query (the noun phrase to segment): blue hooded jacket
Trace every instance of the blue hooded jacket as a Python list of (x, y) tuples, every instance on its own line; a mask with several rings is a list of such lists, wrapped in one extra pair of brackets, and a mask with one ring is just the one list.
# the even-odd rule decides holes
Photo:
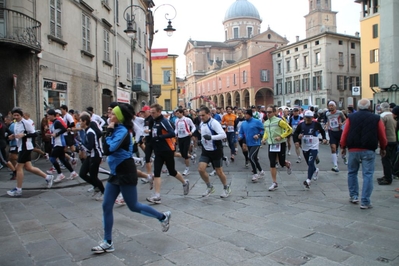
[(132, 158), (133, 149), (133, 145), (131, 136), (128, 130), (125, 126), (117, 124), (114, 129), (110, 136), (106, 137), (106, 146), (109, 147), (104, 147), (104, 151), (107, 150), (108, 155), (108, 163), (112, 175), (116, 175), (116, 167), (125, 160)]
[[(240, 128), (239, 134), (239, 138), (241, 139), (245, 137), (246, 142), (247, 146), (251, 147), (252, 146), (260, 146), (262, 137), (264, 132), (264, 127), (262, 123), (259, 119), (256, 119), (251, 117), (251, 118), (243, 122)], [(256, 140), (252, 137), (258, 134), (260, 134), (259, 138)]]

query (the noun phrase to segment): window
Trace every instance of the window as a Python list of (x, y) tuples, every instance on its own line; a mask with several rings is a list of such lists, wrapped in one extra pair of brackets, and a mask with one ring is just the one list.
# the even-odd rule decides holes
[(115, 0), (115, 14), (116, 22), (118, 25), (119, 21), (119, 0)]
[(164, 105), (165, 109), (163, 110), (171, 110), (172, 109), (171, 106), (171, 100), (169, 99), (165, 99)]
[(295, 50), (296, 53), (298, 50), (299, 50), (297, 46), (294, 50)]
[(90, 43), (90, 19), (87, 15), (83, 14), (82, 15), (82, 32), (83, 48), (82, 48), (84, 51), (91, 52)]
[(236, 74), (233, 74), (233, 84), (236, 85), (237, 84), (236, 81)]
[(309, 105), (309, 99), (304, 99), (304, 105)]
[(316, 65), (320, 65), (321, 63), (321, 57), (320, 52), (316, 52), (315, 55), (315, 63)]
[(360, 86), (360, 77), (349, 77), (349, 89), (352, 89), (352, 87), (359, 86)]
[(163, 73), (163, 84), (167, 85), (171, 84), (171, 70), (164, 70)]
[(318, 90), (322, 89), (322, 71), (318, 71), (314, 73), (316, 75), (313, 78), (313, 90)]
[(378, 0), (373, 0), (373, 11), (374, 13), (378, 13), (378, 7), (379, 9)]
[(373, 38), (378, 38), (378, 24), (374, 24), (372, 27), (372, 34)]
[(219, 78), (218, 83), (219, 90), (220, 89), (222, 89), (222, 82), (221, 78)]
[(319, 40), (317, 40), (316, 42), (315, 40), (315, 45), (319, 45)]
[(375, 50), (371, 50), (370, 53), (370, 63), (379, 62), (379, 49), (373, 49)]
[(226, 86), (229, 87), (230, 85), (230, 78), (231, 77), (227, 76), (226, 81)]
[(131, 60), (129, 59), (127, 59), (127, 80), (131, 80)]
[(290, 66), (290, 60), (287, 60), (286, 62), (287, 68), (287, 72), (290, 72), (291, 71)]
[(227, 40), (228, 33), (226, 29), (225, 34), (225, 40)]
[(308, 55), (306, 55), (302, 58), (304, 59), (304, 66), (306, 69), (309, 65), (309, 59)]
[(338, 60), (339, 62), (338, 61), (339, 66), (344, 66), (344, 56), (342, 52), (339, 52)]
[(302, 92), (307, 91), (311, 90), (310, 89), (310, 81), (309, 74), (305, 74), (303, 75), (302, 84)]
[(104, 61), (108, 62), (112, 61), (110, 59), (110, 47), (109, 36), (109, 32), (106, 30), (104, 30)]
[(137, 42), (140, 48), (142, 45), (142, 38), (140, 26), (137, 31), (137, 37), (138, 35)]
[(356, 67), (356, 55), (355, 54), (351, 54), (351, 67)]
[(115, 72), (118, 77), (120, 73), (119, 72), (119, 51), (115, 51)]
[(250, 38), (252, 37), (253, 33), (253, 28), (252, 27), (248, 27), (247, 30), (247, 37)]
[(337, 78), (337, 89), (340, 90), (344, 90), (345, 78), (345, 76), (338, 75)]
[(235, 39), (239, 38), (239, 31), (238, 33), (239, 28), (233, 28), (233, 38)]
[(217, 81), (213, 80), (213, 89), (215, 92), (216, 88), (216, 82)]
[(354, 42), (351, 42), (351, 49), (355, 49), (356, 45)]
[(281, 74), (281, 65), (280, 61), (277, 65), (277, 73), (280, 74)]
[(142, 76), (142, 64), (140, 63), (134, 63), (133, 66), (133, 77), (137, 80), (141, 80)]
[(279, 53), (278, 52), (277, 57), (281, 57), (281, 54)]
[(288, 93), (292, 94), (293, 92), (292, 87), (292, 83), (291, 78), (287, 78), (286, 80), (285, 87), (285, 94), (289, 94)]
[(322, 105), (325, 105), (326, 103), (326, 102), (325, 98), (322, 98)]
[(299, 58), (295, 58), (294, 61), (295, 66), (295, 70), (298, 70), (299, 68)]
[(245, 70), (242, 72), (243, 78), (243, 83), (246, 83), (247, 81), (247, 73)]
[(307, 44), (306, 44), (302, 47), (305, 49), (307, 49)]
[(300, 91), (300, 76), (296, 76), (295, 78), (294, 76), (294, 92), (299, 93)]
[(61, 14), (61, 0), (50, 0), (50, 34), (60, 39), (62, 39), (61, 22), (62, 21)]
[(269, 70), (261, 70), (261, 76), (260, 74), (261, 78), (261, 81), (264, 82), (269, 82), (270, 75)]
[(210, 83), (208, 81), (207, 86), (207, 91), (210, 92)]
[(370, 87), (377, 87), (379, 86), (378, 81), (378, 73), (374, 73), (376, 74), (370, 74)]
[(286, 53), (287, 55), (290, 54), (290, 50), (287, 50)]
[(343, 45), (343, 41), (341, 40), (338, 41), (339, 45)]
[(277, 82), (276, 86), (277, 92), (276, 90), (276, 95), (282, 95), (282, 79), (277, 79), (276, 82)]

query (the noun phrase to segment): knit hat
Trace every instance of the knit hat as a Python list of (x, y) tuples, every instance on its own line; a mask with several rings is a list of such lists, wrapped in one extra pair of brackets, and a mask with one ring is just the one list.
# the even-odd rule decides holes
[(12, 114), (17, 113), (21, 115), (22, 116), (23, 116), (23, 112), (20, 108), (16, 107), (17, 108), (13, 108), (11, 112)]
[(396, 106), (392, 109), (392, 113), (396, 115), (399, 115), (399, 106)]
[(56, 114), (55, 110), (53, 109), (49, 109), (47, 112), (48, 115), (52, 115), (55, 116)]

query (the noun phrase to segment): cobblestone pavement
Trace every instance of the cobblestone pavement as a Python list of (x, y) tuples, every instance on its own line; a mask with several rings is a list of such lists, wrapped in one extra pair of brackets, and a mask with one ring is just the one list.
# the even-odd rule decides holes
[[(163, 174), (162, 195), (162, 204), (153, 206), (160, 211), (170, 210), (172, 214), (170, 231), (162, 233), (160, 224), (157, 220), (129, 211), (126, 206), (114, 206), (114, 234), (115, 252), (98, 255), (93, 255), (89, 249), (102, 239), (102, 213), (101, 202), (95, 201), (87, 191), (90, 186), (81, 180), (67, 181), (57, 184), (51, 189), (45, 189), (45, 182), (40, 178), (26, 173), (22, 198), (9, 198), (5, 191), (15, 186), (15, 181), (9, 181), (7, 169), (0, 170), (0, 265), (163, 265), (324, 265), (399, 265), (399, 199), (394, 198), (394, 190), (399, 184), (397, 180), (390, 186), (379, 186), (375, 180), (372, 197), (373, 209), (363, 210), (349, 201), (345, 166), (340, 159), (340, 173), (332, 173), (328, 146), (321, 146), (319, 180), (312, 182), (310, 190), (304, 188), (302, 184), (306, 177), (306, 162), (296, 163), (293, 155), (286, 157), (292, 160), (293, 174), (288, 176), (283, 168), (278, 173), (279, 189), (270, 193), (267, 189), (271, 183), (268, 167), (267, 150), (264, 146), (259, 154), (266, 176), (257, 183), (252, 183), (250, 170), (244, 168), (243, 156), (239, 155), (234, 163), (225, 168), (232, 190), (231, 197), (221, 200), (222, 187), (217, 177), (211, 177), (217, 191), (207, 198), (200, 197), (206, 188), (193, 165), (189, 177), (191, 190), (189, 196), (183, 196), (182, 185), (172, 177)], [(144, 203), (151, 192), (146, 184), (138, 184), (139, 200)], [(377, 154), (375, 178), (382, 176), (380, 158)], [(50, 164), (43, 159), (35, 165), (44, 170)], [(184, 171), (181, 159), (176, 159), (177, 170)], [(100, 175), (105, 180), (107, 176)]]

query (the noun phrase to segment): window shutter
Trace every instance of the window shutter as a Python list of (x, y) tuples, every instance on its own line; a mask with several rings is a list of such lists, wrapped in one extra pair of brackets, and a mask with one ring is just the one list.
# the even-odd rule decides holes
[(356, 86), (360, 86), (360, 77), (356, 77)]
[(371, 74), (370, 73), (369, 80), (370, 87), (374, 87), (374, 76), (375, 75)]
[(316, 82), (316, 77), (313, 77), (313, 90), (316, 90), (317, 87), (315, 86), (317, 85)]
[(344, 84), (343, 89), (346, 90), (347, 90), (347, 78), (348, 80), (347, 76), (344, 76)]
[(55, 0), (57, 1), (56, 10), (56, 37), (62, 39), (61, 23), (62, 21), (61, 10), (62, 12), (61, 7), (62, 3), (60, 2), (63, 0)]
[(55, 0), (50, 0), (50, 34), (54, 36), (56, 36), (56, 24), (55, 20), (56, 20)]

